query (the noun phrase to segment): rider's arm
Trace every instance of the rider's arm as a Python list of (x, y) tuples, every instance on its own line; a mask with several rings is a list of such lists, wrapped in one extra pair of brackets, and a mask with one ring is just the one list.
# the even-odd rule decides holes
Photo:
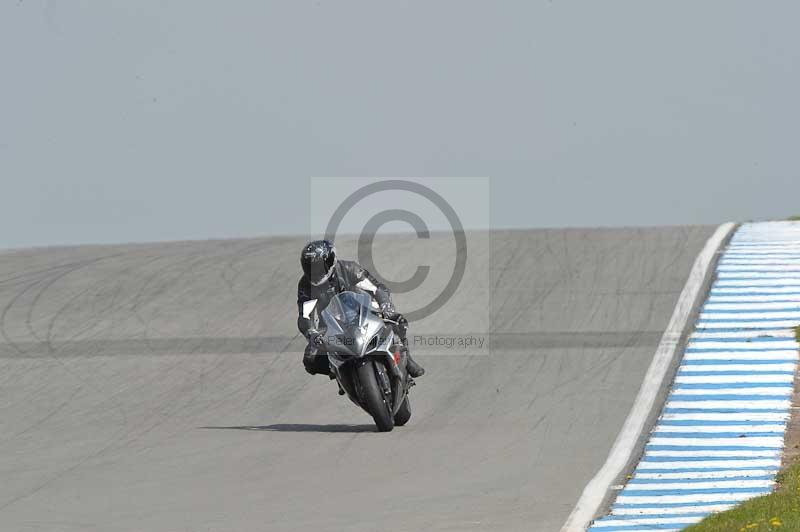
[(355, 271), (354, 272), (357, 287), (372, 294), (380, 307), (382, 312), (389, 314), (395, 314), (395, 309), (391, 297), (391, 292), (386, 286), (377, 279), (367, 270), (354, 262)]
[(314, 336), (319, 335), (319, 331), (316, 329), (314, 320), (312, 318), (312, 314), (316, 311), (317, 299), (311, 297), (309, 293), (309, 288), (305, 282), (305, 279), (301, 279), (298, 285), (298, 295), (297, 297), (298, 311), (297, 325), (300, 332), (309, 340)]

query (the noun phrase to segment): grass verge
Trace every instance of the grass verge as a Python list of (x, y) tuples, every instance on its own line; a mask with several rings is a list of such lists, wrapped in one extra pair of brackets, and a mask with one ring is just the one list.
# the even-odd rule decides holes
[(786, 531), (800, 531), (800, 462), (796, 462), (778, 475), (779, 488), (773, 493), (750, 500), (728, 511), (709, 516), (701, 522), (686, 529), (685, 532), (752, 532), (781, 530)]

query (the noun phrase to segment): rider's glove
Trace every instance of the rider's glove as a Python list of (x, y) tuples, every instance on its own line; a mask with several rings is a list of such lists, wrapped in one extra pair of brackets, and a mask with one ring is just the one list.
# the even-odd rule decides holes
[(324, 339), (323, 335), (319, 333), (316, 333), (309, 336), (309, 344), (313, 345), (317, 347), (321, 347), (324, 343)]
[(387, 314), (386, 318), (397, 323), (397, 328), (403, 338), (407, 332), (408, 326), (408, 322), (404, 315), (398, 312), (394, 311), (394, 312)]
[(401, 330), (406, 331), (408, 328), (408, 321), (403, 314), (398, 313), (395, 318), (395, 320), (398, 324), (398, 326)]

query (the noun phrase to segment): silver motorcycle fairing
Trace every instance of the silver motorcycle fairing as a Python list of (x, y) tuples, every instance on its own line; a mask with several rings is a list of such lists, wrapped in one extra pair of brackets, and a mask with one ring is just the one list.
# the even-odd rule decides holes
[(362, 355), (357, 355), (353, 353), (343, 352), (340, 350), (328, 350), (328, 356), (330, 365), (336, 370), (345, 363), (353, 358), (361, 358), (367, 355), (384, 355), (394, 361), (393, 346), (395, 343), (396, 337), (393, 331), (387, 327), (385, 339), (376, 346), (370, 350), (365, 351)]
[(322, 312), (321, 315), (326, 328), (325, 342), (336, 351), (353, 356), (360, 357), (378, 348), (379, 344), (383, 344), (378, 336), (386, 327), (384, 321), (372, 311), (371, 306), (372, 298), (366, 294), (347, 291), (336, 295)]
[(376, 364), (377, 378), (381, 386), (391, 392), (393, 414), (398, 411), (407, 393), (408, 387), (408, 380), (405, 366), (406, 356), (399, 344), (399, 340), (393, 330), (372, 309), (372, 298), (367, 294), (352, 292), (342, 292), (333, 298), (321, 315), (326, 326), (325, 342), (329, 363), (340, 386), (353, 402), (363, 407), (359, 401), (354, 385), (351, 368), (355, 368), (359, 361), (368, 356), (384, 362)]

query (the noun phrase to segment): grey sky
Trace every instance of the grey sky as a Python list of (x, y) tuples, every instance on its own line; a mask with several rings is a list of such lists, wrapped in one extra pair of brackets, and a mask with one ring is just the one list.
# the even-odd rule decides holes
[(199, 2), (9, 0), (0, 2), (0, 247), (71, 243), (245, 236), (308, 231), (309, 176), (491, 176), (492, 225), (500, 227), (690, 224), (784, 216), (800, 212), (800, 158), (797, 143), (800, 120), (800, 4), (793, 2), (341, 2)]

